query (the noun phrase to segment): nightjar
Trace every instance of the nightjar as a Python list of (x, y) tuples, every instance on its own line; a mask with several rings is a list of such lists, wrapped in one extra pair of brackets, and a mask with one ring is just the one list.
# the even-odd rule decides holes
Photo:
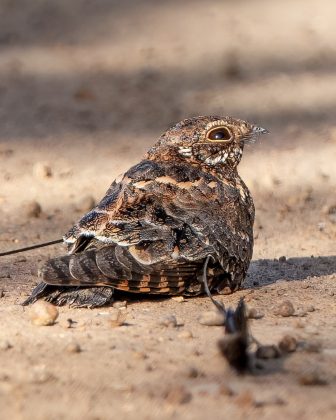
[(41, 297), (60, 305), (67, 303), (76, 306), (98, 306), (108, 303), (115, 291), (151, 294), (192, 296), (202, 294), (204, 289), (201, 279), (204, 263), (208, 258), (207, 275), (210, 291), (219, 292), (227, 287), (232, 291), (238, 289), (245, 277), (252, 256), (253, 240), (254, 205), (249, 190), (238, 174), (237, 167), (241, 159), (245, 143), (253, 141), (267, 130), (238, 119), (216, 116), (201, 116), (183, 120), (166, 131), (150, 149), (142, 160), (114, 181), (99, 204), (79, 220), (64, 236), (64, 241), (68, 248), (68, 254), (47, 261), (38, 272), (41, 281), (24, 304), (31, 303)]

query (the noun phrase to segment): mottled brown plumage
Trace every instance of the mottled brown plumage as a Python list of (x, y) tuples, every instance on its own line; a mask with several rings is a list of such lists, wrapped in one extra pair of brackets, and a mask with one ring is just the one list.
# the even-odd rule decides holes
[(210, 255), (207, 275), (210, 291), (219, 291), (228, 286), (232, 291), (237, 289), (244, 279), (252, 256), (253, 238), (254, 205), (248, 189), (238, 174), (237, 167), (240, 161), (245, 143), (252, 140), (265, 130), (238, 119), (228, 117), (204, 116), (183, 120), (165, 132), (141, 161), (112, 183), (105, 196), (97, 206), (83, 217), (63, 238), (69, 249), (69, 255), (49, 260), (41, 269), (40, 276), (45, 285), (38, 285), (29, 302), (50, 291), (49, 299), (60, 303), (46, 285), (65, 286), (78, 297), (78, 305), (81, 300), (79, 292), (68, 286), (105, 286), (129, 292), (173, 295), (177, 294), (196, 295), (204, 292), (201, 279), (204, 260)]

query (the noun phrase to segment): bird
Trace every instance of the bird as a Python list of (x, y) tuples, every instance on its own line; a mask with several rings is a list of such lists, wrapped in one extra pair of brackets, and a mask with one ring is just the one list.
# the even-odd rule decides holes
[(95, 307), (108, 304), (118, 292), (168, 296), (175, 295), (196, 296), (205, 293), (202, 277), (206, 261), (206, 276), (210, 292), (220, 293), (225, 290), (234, 291), (240, 287), (246, 276), (253, 252), (253, 228), (255, 209), (250, 191), (238, 173), (237, 168), (241, 160), (245, 144), (254, 142), (262, 134), (269, 133), (266, 129), (233, 117), (211, 116), (199, 116), (184, 119), (165, 131), (139, 162), (115, 179), (100, 202), (86, 214), (64, 235), (63, 240), (68, 249), (66, 255), (49, 259), (39, 270), (40, 281), (24, 304), (31, 304), (41, 297), (58, 305)]

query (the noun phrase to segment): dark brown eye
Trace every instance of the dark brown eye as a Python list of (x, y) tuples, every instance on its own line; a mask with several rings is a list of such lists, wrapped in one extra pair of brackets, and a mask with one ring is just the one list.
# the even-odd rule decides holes
[(227, 128), (223, 127), (220, 127), (213, 129), (209, 132), (207, 136), (208, 140), (215, 141), (229, 141), (232, 139), (232, 135), (230, 131)]

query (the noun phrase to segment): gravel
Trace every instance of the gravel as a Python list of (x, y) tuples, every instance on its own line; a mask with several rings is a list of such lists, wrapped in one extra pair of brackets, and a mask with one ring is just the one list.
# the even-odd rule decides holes
[(213, 311), (207, 311), (202, 313), (198, 320), (200, 324), (208, 326), (221, 326), (225, 324), (225, 316), (222, 312), (211, 310)]
[(256, 357), (260, 359), (270, 359), (279, 358), (281, 354), (278, 347), (274, 345), (261, 345), (263, 346), (259, 346), (256, 352)]
[(284, 317), (289, 317), (294, 315), (295, 311), (293, 304), (288, 300), (281, 302), (280, 304), (276, 309), (273, 314)]
[(297, 347), (297, 342), (296, 338), (290, 335), (285, 335), (280, 341), (278, 345), (281, 351), (288, 353), (296, 351)]
[(34, 303), (31, 307), (29, 311), (29, 317), (32, 323), (33, 324), (39, 326), (48, 326), (53, 325), (58, 317), (59, 313), (57, 307), (46, 301), (41, 300)]

